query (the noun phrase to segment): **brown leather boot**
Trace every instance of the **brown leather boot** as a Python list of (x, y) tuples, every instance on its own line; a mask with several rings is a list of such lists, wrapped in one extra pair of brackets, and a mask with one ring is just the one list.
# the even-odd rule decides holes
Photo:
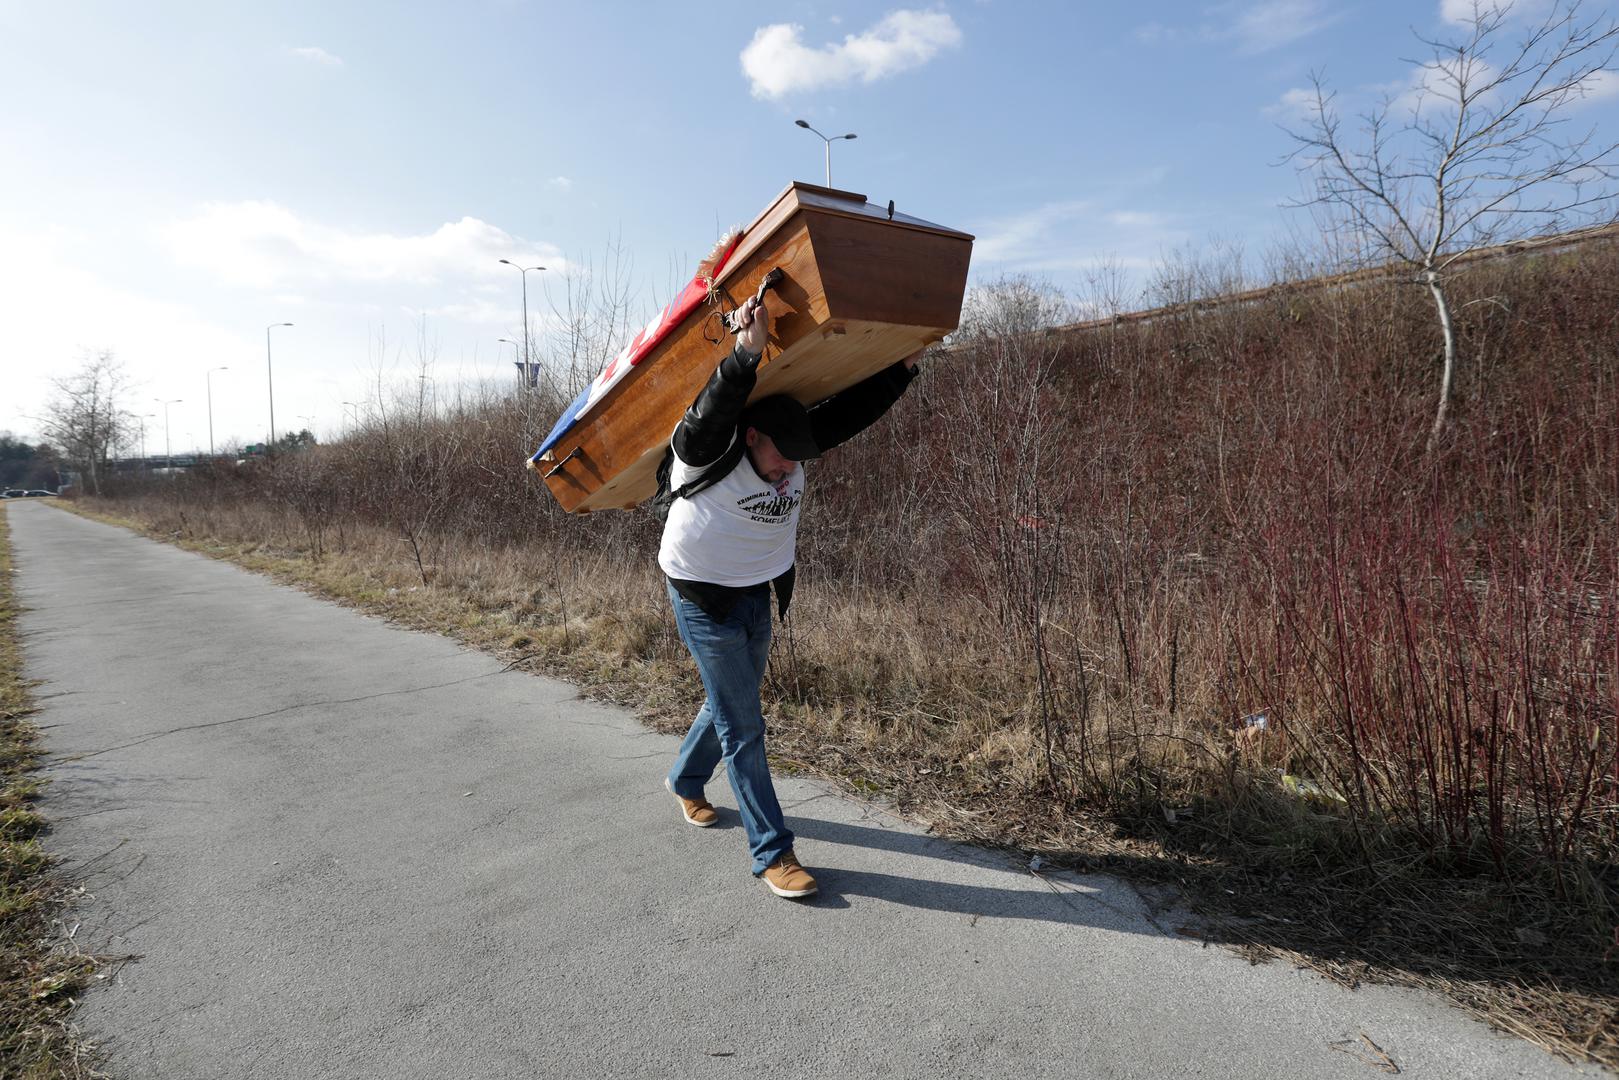
[(675, 796), (681, 807), (684, 820), (697, 827), (710, 827), (717, 822), (717, 814), (712, 805), (704, 799), (695, 800), (683, 798), (673, 791), (672, 785), (666, 776), (665, 781), (665, 788)]
[(789, 898), (800, 898), (815, 894), (818, 889), (816, 881), (801, 865), (792, 851), (788, 851), (768, 866), (761, 876), (767, 885), (776, 895)]

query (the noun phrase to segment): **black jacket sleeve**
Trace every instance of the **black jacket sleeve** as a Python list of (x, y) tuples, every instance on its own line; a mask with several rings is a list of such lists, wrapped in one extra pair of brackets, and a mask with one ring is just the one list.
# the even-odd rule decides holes
[(819, 404), (809, 411), (813, 437), (818, 448), (823, 453), (844, 442), (873, 424), (899, 399), (915, 376), (915, 370), (906, 368), (901, 361), (890, 366)]
[(673, 436), (673, 448), (680, 461), (689, 466), (701, 467), (718, 460), (730, 445), (742, 412), (755, 386), (760, 355), (748, 353), (739, 345), (725, 357), (677, 426)]

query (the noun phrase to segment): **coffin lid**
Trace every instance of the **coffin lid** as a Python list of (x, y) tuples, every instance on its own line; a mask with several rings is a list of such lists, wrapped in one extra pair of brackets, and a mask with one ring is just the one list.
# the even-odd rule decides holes
[(716, 279), (716, 284), (723, 282), (796, 211), (801, 208), (847, 217), (878, 220), (890, 226), (915, 229), (972, 241), (973, 235), (896, 211), (891, 219), (886, 207), (868, 202), (866, 195), (794, 180), (744, 229), (739, 244)]

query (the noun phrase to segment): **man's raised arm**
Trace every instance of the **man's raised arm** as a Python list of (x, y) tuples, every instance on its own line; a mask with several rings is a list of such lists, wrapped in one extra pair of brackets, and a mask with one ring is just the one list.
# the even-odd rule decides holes
[(699, 467), (710, 464), (722, 457), (735, 435), (737, 423), (757, 382), (757, 367), (768, 337), (768, 313), (753, 297), (743, 304), (738, 320), (742, 325), (735, 348), (722, 361), (675, 430), (672, 445), (679, 460), (688, 466)]
[(877, 421), (903, 394), (915, 375), (915, 367), (921, 355), (919, 351), (837, 394), (808, 411), (812, 434), (818, 449), (823, 453), (851, 438)]

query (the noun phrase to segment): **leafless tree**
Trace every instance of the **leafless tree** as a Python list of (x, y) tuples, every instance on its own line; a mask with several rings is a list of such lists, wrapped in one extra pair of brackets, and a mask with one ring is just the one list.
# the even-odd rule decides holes
[(553, 321), (542, 378), (557, 384), (569, 398), (585, 386), (637, 330), (631, 284), (633, 264), (616, 238), (607, 242), (599, 270), (590, 258), (571, 264), (553, 279), (562, 287), (560, 302), (546, 290)]
[(128, 440), (132, 419), (121, 405), (130, 388), (129, 380), (120, 363), (109, 349), (85, 355), (79, 369), (71, 375), (51, 380), (53, 391), (42, 418), (45, 434), (57, 447), (63, 461), (83, 477), (92, 494), (101, 494), (101, 478), (113, 450)]
[(1524, 23), (1514, 18), (1513, 3), (1475, 0), (1453, 40), (1418, 38), (1431, 54), (1415, 64), (1412, 86), (1359, 116), (1359, 127), (1346, 131), (1332, 93), (1318, 74), (1303, 131), (1289, 132), (1299, 144), (1292, 157), (1313, 179), (1313, 193), (1300, 203), (1326, 209), (1328, 224), (1362, 261), (1408, 267), (1430, 292), (1443, 338), (1443, 362), (1437, 406), (1428, 444), (1431, 450), (1444, 428), (1457, 352), (1454, 310), (1445, 285), (1458, 257), (1473, 249), (1534, 235), (1613, 219), (1619, 143), (1598, 140), (1595, 129), (1570, 129), (1572, 108), (1611, 80), (1619, 27), (1608, 16), (1587, 17), (1581, 0), (1555, 0), (1543, 15)]

